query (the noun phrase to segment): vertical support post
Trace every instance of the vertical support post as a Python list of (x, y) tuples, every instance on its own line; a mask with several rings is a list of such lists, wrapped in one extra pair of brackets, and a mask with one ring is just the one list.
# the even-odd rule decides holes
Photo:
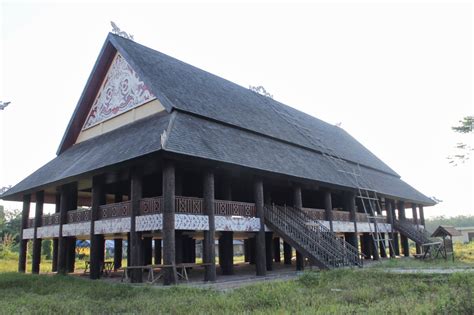
[(280, 243), (280, 238), (278, 237), (274, 237), (273, 241), (273, 245), (274, 261), (279, 263), (280, 261), (281, 263)]
[[(413, 203), (412, 204), (412, 210), (413, 222), (416, 226), (418, 230), (419, 221), (418, 218), (417, 209), (417, 205)], [(416, 244), (416, 254), (421, 254), (421, 244), (417, 243)]]
[(143, 264), (146, 265), (151, 265), (152, 263), (152, 237), (143, 237), (143, 241), (142, 239), (143, 245)]
[(266, 270), (268, 271), (272, 271), (273, 269), (273, 232), (265, 232), (265, 236), (266, 264)]
[(329, 223), (331, 232), (333, 232), (333, 223), (332, 204), (332, 198), (331, 193), (330, 191), (326, 191), (324, 192), (325, 202), (325, 219), (330, 222)]
[(120, 268), (122, 267), (122, 263), (123, 247), (123, 242), (122, 238), (118, 238), (114, 239), (114, 270), (116, 271)]
[(244, 251), (244, 262), (249, 262), (250, 255), (249, 250), (250, 245), (249, 244), (249, 239), (247, 238), (248, 239), (244, 239), (243, 243)]
[[(293, 197), (294, 207), (298, 209), (300, 211), (302, 211), (303, 206), (302, 201), (302, 194), (301, 187), (299, 186), (295, 186), (293, 192)], [(296, 270), (304, 270), (304, 256), (296, 250)]]
[(354, 192), (346, 192), (345, 197), (345, 206), (350, 214), (350, 220), (353, 222), (354, 226), (354, 233), (351, 235), (349, 243), (357, 249), (358, 249), (358, 237), (357, 239), (358, 232), (357, 225), (356, 204), (356, 196)]
[(32, 274), (38, 274), (40, 270), (41, 254), (41, 247), (42, 239), (37, 237), (37, 230), (42, 224), (43, 207), (44, 201), (44, 191), (39, 191), (35, 193), (36, 198), (35, 207), (34, 230), (33, 248), (32, 267)]
[(176, 284), (177, 280), (175, 256), (175, 171), (174, 162), (165, 159), (163, 167), (163, 181), (162, 185), (163, 189), (163, 200), (164, 204), (163, 215), (163, 264), (173, 266), (170, 268), (165, 268), (164, 273), (164, 285)]
[(70, 257), (70, 244), (70, 238), (63, 235), (63, 225), (67, 223), (67, 211), (77, 208), (77, 183), (69, 183), (71, 184), (66, 184), (60, 187), (60, 224), (58, 244), (58, 274), (65, 274), (69, 271), (71, 266)]
[(206, 170), (204, 174), (203, 183), (203, 200), (204, 214), (208, 215), (209, 221), (209, 230), (204, 232), (203, 249), (204, 249), (203, 253), (205, 258), (204, 262), (208, 264), (205, 268), (205, 281), (216, 281), (215, 250), (215, 211), (214, 206), (215, 196), (214, 177), (214, 173), (210, 170)]
[(184, 238), (183, 231), (181, 230), (175, 230), (175, 262), (176, 264), (180, 264), (184, 262), (183, 258), (183, 254), (185, 250)]
[[(130, 251), (131, 255), (131, 266), (139, 266), (143, 265), (143, 253), (142, 232), (136, 231), (136, 217), (139, 216), (140, 208), (140, 201), (142, 197), (143, 191), (143, 173), (142, 169), (137, 167), (131, 170), (131, 181), (130, 183), (131, 187), (130, 191), (131, 211), (130, 243), (131, 249)], [(142, 269), (133, 269), (131, 272), (131, 283), (139, 283), (143, 281), (143, 273)]]
[[(67, 238), (66, 247), (66, 268), (68, 273), (74, 272), (75, 266), (76, 244), (76, 236), (72, 236)], [(78, 194), (77, 183), (70, 184), (71, 189), (68, 207), (68, 211), (77, 209), (78, 201)]]
[(131, 266), (131, 248), (130, 233), (127, 233), (127, 266)]
[(255, 257), (256, 269), (256, 276), (266, 276), (266, 261), (265, 238), (265, 232), (264, 205), (264, 194), (263, 183), (261, 179), (256, 179), (254, 183), (254, 196), (256, 211), (256, 215), (260, 220), (260, 229), (256, 236), (256, 253)]
[[(53, 238), (53, 244), (52, 263), (52, 272), (57, 272), (58, 260), (58, 238)], [(55, 213), (59, 213), (60, 209), (60, 194), (58, 193), (56, 193), (55, 208)]]
[(154, 264), (158, 265), (161, 264), (162, 258), (162, 240), (160, 239), (155, 239), (154, 242)]
[(31, 195), (27, 194), (28, 195), (23, 195), (23, 204), (21, 221), (20, 242), (19, 257), (18, 272), (24, 273), (26, 269), (26, 265), (27, 247), (28, 241), (27, 239), (23, 239), (23, 230), (27, 228), (28, 220), (30, 209), (30, 207)]
[(249, 264), (255, 264), (256, 256), (256, 236), (254, 236), (248, 239), (248, 244), (249, 260)]
[(421, 205), (419, 205), (419, 209), (420, 223), (424, 228), (425, 226), (425, 222), (424, 213), (423, 206)]
[[(392, 204), (393, 206), (393, 201), (386, 198), (385, 203), (386, 210), (387, 216), (387, 221), (390, 225), (389, 240), (388, 244), (389, 244), (389, 254), (391, 258), (395, 258), (395, 254), (394, 247), (395, 249), (394, 241), (395, 237), (394, 236), (394, 231), (393, 227), (394, 223), (394, 214)], [(391, 243), (392, 245), (391, 247), (390, 245)]]
[(90, 270), (89, 277), (94, 280), (100, 278), (102, 266), (101, 255), (102, 257), (101, 251), (103, 246), (102, 243), (104, 242), (103, 235), (95, 234), (95, 221), (99, 219), (99, 207), (106, 203), (106, 195), (104, 189), (104, 177), (99, 175), (100, 176), (94, 176), (92, 180), (92, 197), (91, 210), (90, 233)]
[(286, 242), (283, 243), (284, 257), (284, 264), (287, 265), (291, 265), (292, 257), (292, 250), (291, 245)]
[(385, 233), (380, 233), (381, 239), (379, 243), (379, 247), (380, 255), (381, 258), (386, 258), (387, 256), (387, 254), (385, 248), (386, 240)]
[(219, 240), (219, 262), (223, 275), (231, 275), (234, 273), (233, 268), (233, 231), (222, 231)]
[[(404, 256), (407, 257), (409, 256), (409, 246), (408, 239), (406, 236), (402, 235), (400, 235), (403, 252)], [(400, 220), (404, 220), (406, 219), (405, 210), (405, 206), (404, 201), (400, 201), (402, 200), (398, 201), (398, 208)]]

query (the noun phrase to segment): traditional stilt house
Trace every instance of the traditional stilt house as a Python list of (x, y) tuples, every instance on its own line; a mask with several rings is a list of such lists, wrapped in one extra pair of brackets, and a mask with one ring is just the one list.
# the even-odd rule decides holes
[[(244, 240), (246, 260), (255, 264), (256, 275), (265, 275), (275, 262), (280, 263), (280, 249), (283, 248), (283, 263), (291, 264), (291, 248), (296, 250), (296, 268), (303, 269), (305, 260), (322, 268), (361, 265), (361, 260), (408, 254), (408, 237), (420, 245), (427, 239), (419, 228), (424, 225), (423, 206), (432, 206), (434, 202), (400, 179), (399, 175), (341, 128), (331, 125), (276, 101), (130, 40), (110, 34), (106, 40), (62, 139), (55, 158), (2, 195), (1, 199), (23, 201), (23, 209), (19, 271), (25, 271), (27, 241), (33, 240), (33, 272), (39, 272), (41, 240), (54, 239), (54, 271), (65, 273), (73, 271), (76, 239), (91, 240), (90, 278), (99, 278), (104, 259), (104, 239), (113, 239), (115, 243), (115, 268), (120, 267), (123, 241), (128, 240), (128, 262), (130, 266), (163, 265), (165, 284), (176, 282), (176, 265), (196, 262), (196, 241), (202, 242), (202, 256), (206, 280), (216, 280), (215, 241), (219, 244), (219, 268), (224, 276), (233, 273), (233, 239)], [(56, 204), (56, 214), (43, 215), (43, 203)], [(132, 281), (142, 281), (141, 268), (132, 271)], [(405, 219), (406, 207), (413, 207), (413, 220)], [(29, 218), (31, 201), (35, 203), (33, 218)]]

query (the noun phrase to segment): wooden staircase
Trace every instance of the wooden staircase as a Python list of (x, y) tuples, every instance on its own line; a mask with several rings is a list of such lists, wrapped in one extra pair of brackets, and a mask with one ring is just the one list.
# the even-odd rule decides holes
[(419, 229), (416, 225), (411, 222), (407, 220), (394, 220), (394, 224), (393, 228), (397, 230), (400, 233), (413, 241), (418, 245), (422, 246), (424, 244), (430, 243), (437, 242), (437, 240), (431, 239), (424, 230)]
[(317, 221), (315, 221), (299, 209), (285, 206), (265, 206), (265, 224), (275, 232), (279, 234), (285, 241), (309, 259), (310, 263), (324, 269), (331, 269), (340, 267), (357, 266), (362, 267), (362, 263), (357, 249), (337, 236), (326, 227)]

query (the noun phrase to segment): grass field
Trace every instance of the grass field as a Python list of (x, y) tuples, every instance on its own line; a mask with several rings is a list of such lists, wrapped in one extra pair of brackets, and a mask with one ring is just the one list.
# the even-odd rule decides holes
[[(16, 271), (18, 261), (13, 259), (0, 261), (0, 306), (0, 314), (74, 314), (78, 313), (95, 314), (125, 313), (130, 314), (228, 314), (245, 313), (268, 314), (385, 314), (474, 314), (474, 273), (465, 272), (450, 274), (396, 274), (384, 272), (380, 266), (404, 268), (422, 267), (433, 268), (474, 266), (471, 262), (474, 244), (459, 246), (457, 253), (460, 260), (454, 263), (441, 261), (416, 261), (412, 259), (399, 259), (387, 261), (375, 268), (313, 272), (306, 272), (296, 280), (267, 282), (243, 287), (226, 292), (180, 286), (167, 287), (144, 285), (116, 284), (103, 281), (93, 281), (71, 276), (42, 275), (20, 274), (6, 271)], [(50, 271), (50, 262), (46, 261), (41, 264), (42, 270)], [(75, 263), (79, 268), (82, 263)]]
[(93, 281), (67, 276), (55, 276), (6, 273), (0, 275), (0, 313), (5, 314), (68, 314), (83, 313), (104, 314), (116, 313), (175, 314), (232, 314), (239, 313), (284, 314), (288, 313), (313, 314), (345, 313), (356, 314), (378, 314), (383, 313), (412, 314), (472, 314), (474, 310), (473, 298), (474, 274), (432, 275), (398, 275), (372, 270), (338, 270), (326, 272), (307, 272), (297, 280), (265, 283), (244, 287), (225, 293), (207, 289), (199, 289), (182, 286), (167, 288), (144, 286), (136, 287), (126, 284), (113, 284), (100, 281)]

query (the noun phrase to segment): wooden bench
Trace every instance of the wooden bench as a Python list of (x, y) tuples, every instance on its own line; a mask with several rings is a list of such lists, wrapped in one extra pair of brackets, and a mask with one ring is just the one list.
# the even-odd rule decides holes
[[(100, 273), (106, 275), (110, 275), (114, 267), (114, 265), (113, 261), (105, 261), (101, 263), (100, 269)], [(90, 268), (90, 261), (85, 261), (85, 268), (83, 273), (86, 274)]]
[[(161, 264), (157, 265), (135, 266), (131, 266), (120, 268), (125, 272), (123, 272), (121, 281), (123, 282), (124, 279), (128, 280), (129, 278), (128, 272), (131, 270), (135, 270), (140, 269), (148, 272), (148, 276), (147, 281), (150, 283), (155, 283), (164, 276), (164, 270), (167, 268), (176, 268), (176, 273), (179, 279), (189, 281), (187, 269), (196, 267), (207, 266), (211, 265), (211, 263), (203, 263), (199, 264), (193, 263), (181, 263), (174, 265), (167, 265)], [(155, 270), (158, 270), (158, 273), (155, 273)]]

